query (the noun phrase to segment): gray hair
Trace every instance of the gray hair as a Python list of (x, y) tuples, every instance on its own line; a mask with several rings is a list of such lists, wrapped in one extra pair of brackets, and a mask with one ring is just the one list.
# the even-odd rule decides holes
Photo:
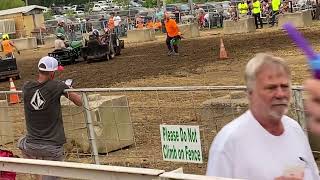
[(288, 66), (282, 58), (273, 56), (273, 55), (265, 53), (259, 53), (249, 61), (246, 66), (245, 73), (245, 80), (247, 88), (248, 92), (249, 91), (253, 90), (254, 87), (256, 82), (256, 77), (258, 73), (262, 68), (265, 65), (275, 65), (282, 68), (287, 74), (291, 80), (291, 74), (290, 70)]

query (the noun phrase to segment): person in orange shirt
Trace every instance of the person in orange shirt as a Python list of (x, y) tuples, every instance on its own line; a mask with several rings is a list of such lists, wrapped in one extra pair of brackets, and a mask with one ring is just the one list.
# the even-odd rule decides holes
[(136, 24), (136, 28), (139, 29), (143, 29), (144, 25), (141, 21), (138, 21), (138, 24)]
[(154, 28), (154, 22), (153, 24), (152, 20), (148, 20), (148, 23), (146, 25), (147, 28), (152, 29)]
[(162, 25), (160, 21), (161, 20), (157, 20), (154, 24), (154, 29), (157, 30), (161, 30)]
[(112, 33), (115, 27), (114, 22), (114, 13), (110, 13), (110, 17), (108, 21), (108, 28), (109, 28)]
[(170, 18), (170, 15), (167, 13), (166, 12), (164, 16), (165, 18), (165, 26), (167, 34), (166, 43), (167, 46), (169, 51), (168, 54), (168, 56), (175, 55), (179, 55), (178, 51), (178, 47), (177, 43), (173, 43), (179, 41), (181, 38), (180, 34), (179, 29), (175, 20)]
[(1, 42), (2, 48), (6, 58), (14, 57), (13, 56), (13, 49), (14, 47), (17, 51), (19, 55), (20, 53), (20, 52), (16, 47), (13, 42), (9, 40), (9, 36), (8, 34), (4, 34), (2, 37), (3, 41)]

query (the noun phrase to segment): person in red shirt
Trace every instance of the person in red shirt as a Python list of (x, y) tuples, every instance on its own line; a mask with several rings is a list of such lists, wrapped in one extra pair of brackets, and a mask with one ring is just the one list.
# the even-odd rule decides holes
[(169, 51), (168, 54), (168, 56), (175, 55), (179, 55), (178, 50), (178, 43), (174, 43), (180, 40), (181, 38), (180, 34), (179, 29), (175, 20), (170, 18), (170, 15), (167, 13), (164, 14), (165, 20), (165, 26), (167, 34), (166, 43), (167, 46)]

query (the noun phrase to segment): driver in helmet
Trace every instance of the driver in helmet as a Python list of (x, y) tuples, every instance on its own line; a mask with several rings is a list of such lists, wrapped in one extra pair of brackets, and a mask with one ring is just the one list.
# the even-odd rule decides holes
[(92, 35), (95, 37), (93, 38), (99, 39), (100, 37), (99, 31), (96, 29), (95, 28), (92, 32)]
[[(93, 30), (91, 35), (89, 35), (89, 39), (88, 43), (94, 44), (98, 44), (101, 45), (100, 36), (99, 31), (95, 29)], [(93, 42), (95, 43), (92, 43)]]
[(14, 57), (13, 56), (13, 51), (15, 48), (18, 53), (19, 55), (20, 53), (20, 52), (14, 44), (9, 38), (9, 35), (8, 34), (4, 34), (2, 35), (2, 39), (3, 41), (1, 43), (2, 48), (6, 58)]
[(56, 34), (57, 38), (54, 43), (55, 50), (65, 49), (66, 48), (65, 41), (64, 43), (65, 38), (63, 34), (62, 33), (58, 33)]

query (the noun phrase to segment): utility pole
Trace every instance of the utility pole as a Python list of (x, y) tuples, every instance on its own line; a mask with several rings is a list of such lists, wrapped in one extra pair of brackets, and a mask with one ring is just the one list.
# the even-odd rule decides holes
[(28, 5), (28, 0), (25, 0), (25, 3), (27, 7)]

